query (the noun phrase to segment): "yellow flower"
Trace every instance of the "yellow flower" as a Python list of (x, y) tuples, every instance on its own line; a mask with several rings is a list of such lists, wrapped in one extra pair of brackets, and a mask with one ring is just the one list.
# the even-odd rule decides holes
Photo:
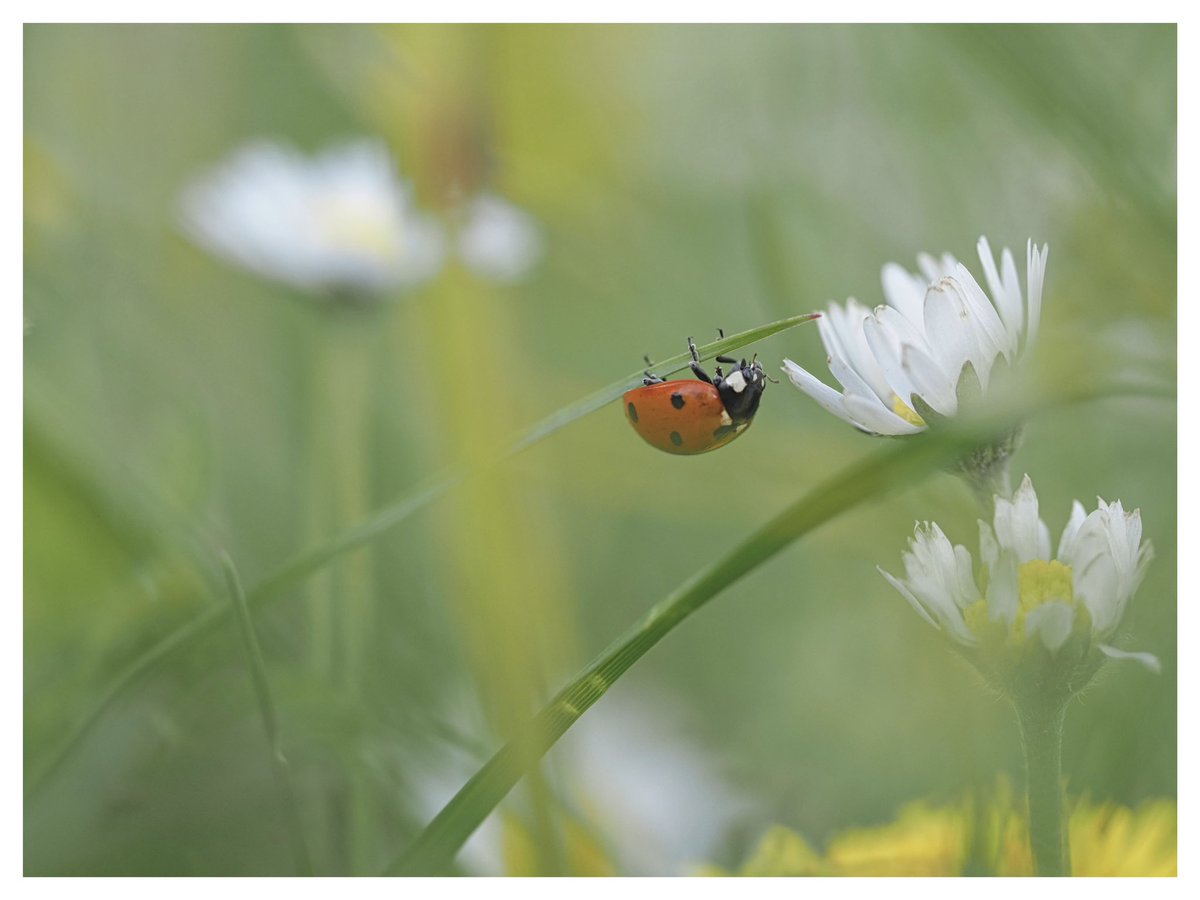
[[(1073, 875), (1083, 877), (1173, 877), (1177, 875), (1177, 804), (1170, 800), (1154, 800), (1143, 803), (1135, 809), (1110, 803), (1080, 802), (1071, 813), (1069, 828)], [(1009, 833), (1004, 864), (998, 874), (1023, 876), (1033, 874), (1023, 820), (1014, 817), (1014, 826)]]
[(903, 808), (895, 822), (879, 827), (846, 830), (832, 840), (827, 851), (829, 874), (852, 876), (943, 876), (959, 874), (962, 870), (965, 853), (967, 826), (964, 810), (956, 808), (935, 809), (920, 803)]
[[(598, 840), (587, 828), (573, 818), (567, 818), (564, 822), (562, 838), (562, 862), (568, 875), (583, 877), (612, 876), (617, 874), (615, 867)], [(520, 819), (510, 813), (503, 817), (503, 849), (504, 871), (507, 876), (528, 877), (548, 874), (542, 870), (536, 842), (529, 829)]]
[[(895, 821), (881, 826), (848, 829), (832, 839), (822, 857), (800, 835), (782, 826), (772, 826), (748, 861), (735, 873), (742, 876), (957, 876), (967, 874), (1027, 876), (1033, 873), (1024, 813), (1015, 805), (1011, 789), (1002, 780), (982, 805), (966, 798), (955, 804), (937, 807), (921, 801), (902, 808)], [(1152, 800), (1134, 809), (1110, 803), (1078, 802), (1071, 814), (1069, 826), (1073, 873), (1080, 877), (1177, 875), (1176, 804), (1171, 800)], [(726, 874), (710, 866), (701, 874)]]
[(735, 873), (729, 873), (714, 866), (704, 868), (697, 874), (713, 876), (735, 874), (741, 877), (787, 877), (821, 875), (827, 874), (820, 856), (803, 837), (790, 829), (779, 825), (769, 828), (749, 860)]

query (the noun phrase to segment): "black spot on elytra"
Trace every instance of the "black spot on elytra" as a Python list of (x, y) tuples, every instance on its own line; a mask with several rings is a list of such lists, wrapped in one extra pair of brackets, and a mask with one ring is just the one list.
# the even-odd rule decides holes
[(723, 425), (714, 430), (713, 435), (714, 439), (720, 439), (732, 432), (735, 432), (737, 429), (735, 425), (729, 424), (731, 425)]
[(685, 404), (684, 396), (679, 392), (671, 394), (671, 403), (675, 409), (682, 409)]
[(670, 435), (670, 439), (672, 443), (676, 446), (680, 446), (683, 442), (682, 437), (679, 432), (673, 431)]
[(627, 406), (629, 418), (634, 423), (638, 423), (638, 412), (633, 402), (629, 402)]

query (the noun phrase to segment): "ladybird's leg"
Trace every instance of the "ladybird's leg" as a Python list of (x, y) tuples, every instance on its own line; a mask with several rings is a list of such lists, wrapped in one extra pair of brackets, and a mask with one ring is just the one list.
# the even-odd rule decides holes
[(663, 383), (667, 380), (647, 370), (644, 370), (643, 386), (649, 385)]
[(692, 358), (690, 367), (696, 377), (702, 381), (711, 384), (713, 383), (712, 379), (700, 365), (698, 351), (692, 338), (688, 336), (688, 345)]
[(692, 362), (691, 367), (691, 373), (699, 379), (709, 384), (713, 384), (713, 379), (708, 377), (708, 372), (703, 370), (698, 362)]
[(715, 357), (716, 361), (720, 363), (731, 364), (737, 364), (737, 359), (728, 356), (722, 355)]

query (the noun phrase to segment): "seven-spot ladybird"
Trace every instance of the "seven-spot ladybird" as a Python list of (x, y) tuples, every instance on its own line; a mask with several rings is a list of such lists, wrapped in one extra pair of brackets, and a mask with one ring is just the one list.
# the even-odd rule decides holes
[(767, 380), (762, 365), (753, 358), (749, 363), (722, 356), (715, 358), (718, 363), (734, 364), (735, 368), (726, 377), (718, 365), (715, 379), (710, 377), (700, 365), (696, 346), (689, 336), (688, 344), (692, 357), (691, 368), (698, 381), (667, 381), (647, 371), (642, 386), (626, 392), (623, 397), (626, 416), (636, 432), (650, 445), (671, 454), (692, 455), (708, 452), (731, 442), (749, 427), (758, 408)]

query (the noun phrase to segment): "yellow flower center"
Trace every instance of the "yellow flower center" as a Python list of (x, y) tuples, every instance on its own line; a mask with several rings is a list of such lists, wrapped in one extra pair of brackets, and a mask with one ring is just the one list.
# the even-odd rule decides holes
[(964, 621), (971, 632), (978, 637), (982, 635), (988, 623), (988, 607), (986, 599), (979, 599), (965, 608), (963, 612)]
[(902, 400), (899, 396), (894, 394), (892, 400), (892, 411), (907, 422), (918, 427), (925, 427), (927, 424), (923, 418)]
[(1018, 585), (1019, 607), (1014, 626), (1017, 636), (1023, 635), (1026, 614), (1047, 602), (1058, 601), (1074, 605), (1072, 569), (1057, 560), (1047, 561), (1035, 559), (1018, 566)]
[(364, 254), (384, 262), (390, 261), (396, 254), (395, 226), (388, 216), (378, 209), (340, 197), (331, 197), (323, 200), (319, 205), (319, 223), (326, 239), (333, 245)]
[[(1035, 559), (1020, 565), (1017, 572), (1019, 604), (1017, 614), (1008, 637), (1018, 643), (1023, 640), (1025, 633), (1025, 619), (1029, 612), (1046, 603), (1056, 601), (1074, 605), (1072, 568), (1056, 560), (1046, 561)], [(972, 633), (981, 638), (992, 623), (989, 617), (988, 606), (986, 599), (978, 599), (963, 610), (964, 622)]]

